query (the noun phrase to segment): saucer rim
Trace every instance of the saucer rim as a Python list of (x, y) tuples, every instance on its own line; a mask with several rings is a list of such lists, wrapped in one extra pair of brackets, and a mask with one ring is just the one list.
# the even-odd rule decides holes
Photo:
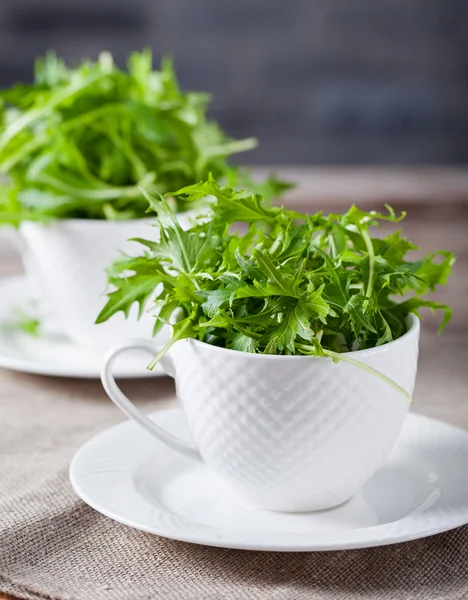
[[(0, 368), (12, 371), (49, 377), (57, 377), (96, 380), (100, 379), (102, 362), (106, 353), (102, 351), (102, 361), (96, 363), (94, 368), (82, 367), (75, 363), (48, 366), (32, 359), (12, 356), (5, 352), (7, 344), (0, 344)], [(19, 295), (24, 292), (30, 293), (27, 276), (23, 273), (0, 278), (0, 292), (11, 294), (6, 299), (0, 315), (0, 319), (5, 320), (7, 312), (12, 304), (12, 295)], [(115, 377), (121, 379), (141, 379), (162, 377), (167, 375), (159, 364), (153, 371), (143, 372), (130, 368), (116, 368)], [(0, 326), (0, 340), (5, 339)], [(70, 345), (77, 348), (80, 346), (70, 341)], [(13, 337), (16, 332), (12, 332)]]
[[(290, 543), (272, 542), (268, 539), (264, 542), (258, 539), (242, 541), (241, 534), (213, 526), (206, 526), (207, 530), (219, 531), (219, 535), (232, 535), (234, 539), (216, 539), (216, 535), (211, 536), (205, 532), (193, 532), (189, 530), (171, 531), (161, 522), (149, 525), (139, 523), (99, 504), (81, 488), (79, 478), (76, 473), (81, 457), (101, 436), (115, 434), (117, 430), (136, 426), (130, 421), (125, 421), (102, 431), (83, 444), (74, 455), (69, 466), (69, 479), (75, 493), (88, 505), (101, 514), (117, 522), (138, 530), (165, 538), (194, 544), (231, 549), (258, 551), (302, 552), (335, 551), (369, 548), (389, 545), (421, 539), (458, 528), (468, 523), (468, 495), (462, 507), (446, 521), (436, 520), (433, 525), (423, 522), (418, 525), (415, 521), (431, 512), (431, 508), (421, 513), (413, 515), (409, 514), (389, 523), (347, 531), (339, 532), (344, 538), (354, 532), (367, 532), (361, 539), (336, 539), (328, 542), (321, 539), (314, 541), (314, 538), (325, 536), (327, 532), (300, 534), (288, 534), (295, 537), (303, 536), (307, 539)], [(440, 420), (416, 413), (410, 413), (406, 419), (416, 420), (422, 424), (427, 423), (437, 427), (448, 428), (455, 434), (464, 436), (468, 448), (468, 431)], [(183, 418), (182, 408), (176, 407), (166, 408), (150, 413), (149, 417), (153, 419), (163, 414), (178, 413)], [(386, 531), (403, 520), (414, 527), (394, 532)], [(256, 537), (260, 538), (263, 533), (255, 532)], [(182, 522), (185, 520), (176, 516), (178, 521)], [(165, 509), (166, 513), (173, 514), (169, 509)], [(197, 525), (196, 521), (192, 520), (193, 525)], [(333, 532), (332, 537), (338, 533)]]

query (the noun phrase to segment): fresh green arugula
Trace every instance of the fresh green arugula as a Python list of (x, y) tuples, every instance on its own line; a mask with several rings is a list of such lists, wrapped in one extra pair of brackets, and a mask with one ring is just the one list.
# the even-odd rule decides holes
[[(255, 148), (256, 139), (233, 140), (213, 121), (207, 119), (209, 95), (197, 92), (182, 93), (170, 60), (163, 60), (160, 70), (153, 70), (151, 51), (131, 54), (125, 71), (118, 68), (109, 53), (103, 53), (97, 62), (84, 62), (72, 69), (52, 52), (36, 62), (35, 79), (33, 85), (19, 85), (0, 92), (0, 174), (6, 174), (8, 183), (0, 188), (0, 223), (17, 224), (23, 220), (45, 220), (56, 218), (125, 219), (142, 217), (148, 206), (138, 187), (142, 186), (154, 193), (164, 193), (195, 182), (211, 173), (229, 184), (247, 187), (273, 198), (291, 186), (272, 177), (257, 185), (246, 170), (228, 165), (227, 156)], [(185, 210), (183, 198), (172, 204), (176, 210)]]
[(139, 303), (140, 313), (146, 309), (155, 310), (155, 335), (166, 322), (172, 324), (173, 336), (163, 353), (177, 340), (190, 337), (215, 345), (244, 352), (295, 355), (326, 355), (338, 360), (343, 352), (379, 346), (398, 338), (406, 331), (407, 315), (424, 307), (443, 311), (441, 330), (451, 317), (450, 307), (427, 299), (427, 294), (446, 282), (455, 259), (451, 252), (437, 251), (415, 261), (407, 260), (407, 252), (418, 249), (397, 230), (384, 237), (375, 237), (370, 233), (382, 222), (399, 223), (406, 214), (397, 216), (389, 206), (387, 214), (361, 211), (353, 205), (345, 214), (302, 214), (280, 207), (269, 207), (259, 195), (219, 186), (211, 175), (207, 181), (179, 189), (174, 195), (186, 202), (210, 199), (206, 215), (196, 218), (190, 229), (184, 231), (165, 197), (157, 199), (145, 192), (151, 210), (156, 211), (160, 232), (159, 241), (137, 239), (146, 247), (146, 253), (137, 259), (123, 256), (109, 268), (109, 281), (113, 288), (97, 322), (102, 322), (121, 310), (127, 315), (133, 303)]
[(39, 337), (41, 324), (38, 318), (31, 316), (21, 309), (15, 309), (13, 314), (13, 318), (11, 323), (9, 324), (9, 328), (13, 330), (21, 331), (33, 337)]

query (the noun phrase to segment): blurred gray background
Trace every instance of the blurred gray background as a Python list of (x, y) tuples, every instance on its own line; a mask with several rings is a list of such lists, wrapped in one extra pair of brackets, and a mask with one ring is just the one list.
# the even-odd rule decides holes
[(51, 48), (71, 60), (85, 56), (95, 58), (102, 49), (110, 50), (122, 65), (128, 52), (147, 45), (153, 48), (156, 63), (163, 54), (173, 55), (183, 89), (209, 90), (214, 98), (211, 113), (233, 137), (256, 135), (261, 143), (259, 149), (241, 158), (254, 164), (467, 164), (468, 155), (468, 0), (74, 0), (0, 0), (0, 87), (31, 79), (33, 58)]

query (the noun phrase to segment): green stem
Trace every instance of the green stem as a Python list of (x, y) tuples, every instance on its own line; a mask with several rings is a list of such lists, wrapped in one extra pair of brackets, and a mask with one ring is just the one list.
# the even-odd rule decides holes
[(128, 108), (124, 105), (119, 103), (109, 103), (89, 111), (69, 120), (63, 124), (62, 129), (67, 132), (71, 131), (88, 123), (96, 120), (102, 115), (107, 116), (112, 112), (124, 112)]
[(102, 187), (98, 189), (87, 188), (83, 188), (67, 184), (61, 180), (51, 176), (46, 173), (40, 173), (35, 178), (35, 182), (46, 184), (74, 198), (81, 198), (90, 200), (103, 201), (119, 198), (138, 198), (141, 194), (140, 187), (151, 184), (154, 176), (150, 173), (147, 173), (144, 179), (138, 184), (134, 186), (110, 187)]
[(333, 259), (336, 259), (337, 254), (336, 249), (336, 247), (333, 236), (330, 234), (329, 233), (328, 237), (330, 252), (332, 256)]
[(70, 185), (56, 178), (43, 173), (36, 177), (37, 182), (49, 185), (54, 188), (59, 190), (66, 194), (76, 198), (80, 198), (92, 200), (103, 201), (121, 197), (130, 198), (134, 198), (140, 196), (140, 192), (137, 186), (119, 187), (110, 187), (103, 189), (97, 189), (83, 188)]
[(44, 137), (38, 139), (34, 139), (24, 144), (20, 149), (20, 150), (13, 154), (7, 159), (1, 163), (0, 173), (7, 173), (19, 162), (25, 159), (39, 148), (47, 143), (47, 139)]
[(154, 368), (159, 362), (167, 353), (170, 349), (175, 343), (177, 341), (181, 339), (188, 326), (192, 324), (189, 320), (181, 329), (176, 336), (173, 336), (149, 364), (147, 367), (148, 370), (153, 370)]
[[(412, 397), (398, 384), (390, 378), (374, 368), (348, 356), (347, 355), (324, 349), (323, 350), (323, 354), (328, 357), (332, 358), (334, 360), (345, 362), (363, 370), (374, 376), (387, 384), (405, 398), (410, 405), (412, 402)], [(310, 351), (312, 356), (318, 356), (312, 346), (301, 344), (297, 344), (298, 348)]]
[(412, 401), (412, 397), (398, 384), (393, 380), (374, 368), (348, 356), (328, 350), (323, 350), (324, 354), (335, 360), (340, 360), (363, 370), (373, 375), (387, 384), (403, 396), (411, 405)]
[[(177, 216), (171, 208), (164, 197), (160, 195), (160, 201), (167, 211), (172, 222), (172, 230), (177, 238), (185, 268), (185, 274), (187, 275), (191, 272), (192, 266), (189, 257), (185, 242), (183, 238), (184, 232), (179, 223)], [(155, 205), (154, 200), (145, 188), (144, 184), (140, 184), (139, 188), (144, 197), (149, 201), (151, 207), (155, 207), (157, 212), (157, 205)], [(162, 231), (166, 231), (164, 225), (160, 223)]]
[(205, 157), (211, 157), (229, 155), (246, 151), (256, 148), (258, 145), (258, 140), (255, 138), (247, 138), (243, 140), (234, 140), (225, 144), (210, 147), (204, 151)]
[[(369, 273), (366, 291), (366, 298), (370, 298), (372, 292), (374, 275), (374, 262), (375, 258), (373, 246), (372, 241), (367, 231), (361, 228), (359, 230), (363, 239), (365, 243), (368, 254), (369, 262)], [(365, 301), (365, 306), (367, 306), (368, 300)]]

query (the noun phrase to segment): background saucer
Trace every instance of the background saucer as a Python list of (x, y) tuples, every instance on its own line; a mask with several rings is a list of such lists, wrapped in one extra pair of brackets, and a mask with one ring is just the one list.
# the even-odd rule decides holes
[[(32, 299), (33, 295), (24, 276), (16, 276), (0, 280), (0, 367), (28, 373), (54, 376), (96, 379), (100, 377), (100, 371), (104, 356), (103, 351), (78, 345), (69, 340), (61, 331), (58, 325), (46, 318), (41, 319), (40, 310)], [(147, 371), (148, 357), (147, 353), (139, 351), (130, 351), (117, 359), (115, 367), (115, 376), (121, 378), (135, 378), (161, 376), (166, 375), (160, 366), (151, 371)], [(25, 316), (39, 317), (41, 321), (40, 334), (36, 337), (22, 331), (16, 324), (18, 310)]]

